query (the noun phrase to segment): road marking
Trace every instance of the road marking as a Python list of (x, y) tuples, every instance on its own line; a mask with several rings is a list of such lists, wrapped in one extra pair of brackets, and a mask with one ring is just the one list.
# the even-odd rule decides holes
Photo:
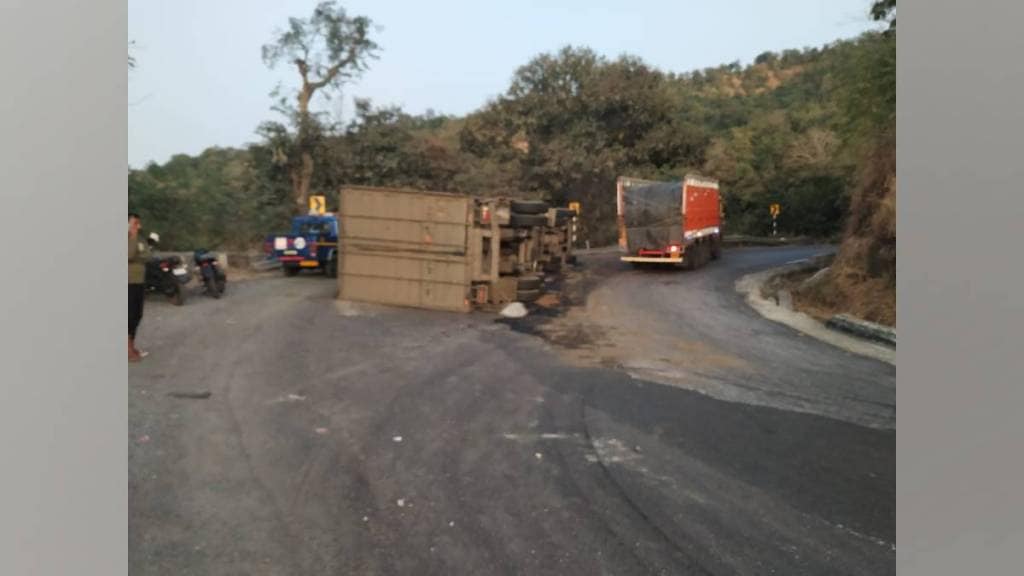
[(808, 261), (808, 258), (801, 258), (803, 259), (799, 259), (786, 262), (785, 264), (789, 265), (790, 264), (794, 264)]

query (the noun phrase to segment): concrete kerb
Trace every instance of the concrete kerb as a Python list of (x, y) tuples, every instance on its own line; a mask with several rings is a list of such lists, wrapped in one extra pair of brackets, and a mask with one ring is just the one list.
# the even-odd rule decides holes
[[(865, 356), (894, 365), (896, 356), (895, 349), (874, 342), (831, 329), (809, 315), (790, 309), (765, 298), (761, 294), (761, 287), (773, 277), (782, 274), (820, 268), (823, 264), (821, 259), (812, 259), (806, 262), (797, 263), (746, 275), (736, 281), (735, 288), (738, 292), (745, 295), (747, 303), (764, 317), (788, 326), (803, 333), (849, 352)], [(894, 342), (896, 337), (893, 331), (892, 337)], [(856, 324), (863, 321), (853, 320)]]

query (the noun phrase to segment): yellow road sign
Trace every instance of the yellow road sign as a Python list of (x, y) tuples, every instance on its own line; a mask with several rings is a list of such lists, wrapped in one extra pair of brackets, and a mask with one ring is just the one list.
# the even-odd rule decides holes
[(777, 217), (781, 212), (781, 208), (780, 204), (776, 203), (774, 203), (770, 205), (770, 212), (773, 217)]
[(309, 196), (309, 201), (310, 213), (313, 214), (313, 213), (323, 215), (326, 211), (326, 203), (325, 196), (321, 195)]
[(577, 215), (580, 213), (581, 208), (581, 204), (578, 202), (570, 202), (569, 205), (569, 209), (574, 211)]

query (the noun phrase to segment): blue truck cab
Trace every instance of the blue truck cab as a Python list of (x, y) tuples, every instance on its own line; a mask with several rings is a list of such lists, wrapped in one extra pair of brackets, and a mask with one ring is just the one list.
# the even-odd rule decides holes
[(270, 258), (280, 262), (285, 275), (294, 276), (304, 269), (321, 269), (329, 277), (337, 277), (338, 239), (338, 220), (335, 214), (313, 214), (294, 217), (290, 233), (269, 235), (264, 244), (264, 250)]

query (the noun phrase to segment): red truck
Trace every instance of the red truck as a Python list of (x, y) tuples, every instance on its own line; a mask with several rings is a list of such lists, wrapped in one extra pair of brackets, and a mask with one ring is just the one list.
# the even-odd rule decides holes
[(689, 173), (681, 182), (659, 182), (626, 177), (617, 179), (617, 215), (621, 260), (637, 265), (645, 263), (668, 264), (690, 269), (698, 268), (710, 260), (719, 258), (721, 251), (721, 207), (718, 182), (713, 179)]

